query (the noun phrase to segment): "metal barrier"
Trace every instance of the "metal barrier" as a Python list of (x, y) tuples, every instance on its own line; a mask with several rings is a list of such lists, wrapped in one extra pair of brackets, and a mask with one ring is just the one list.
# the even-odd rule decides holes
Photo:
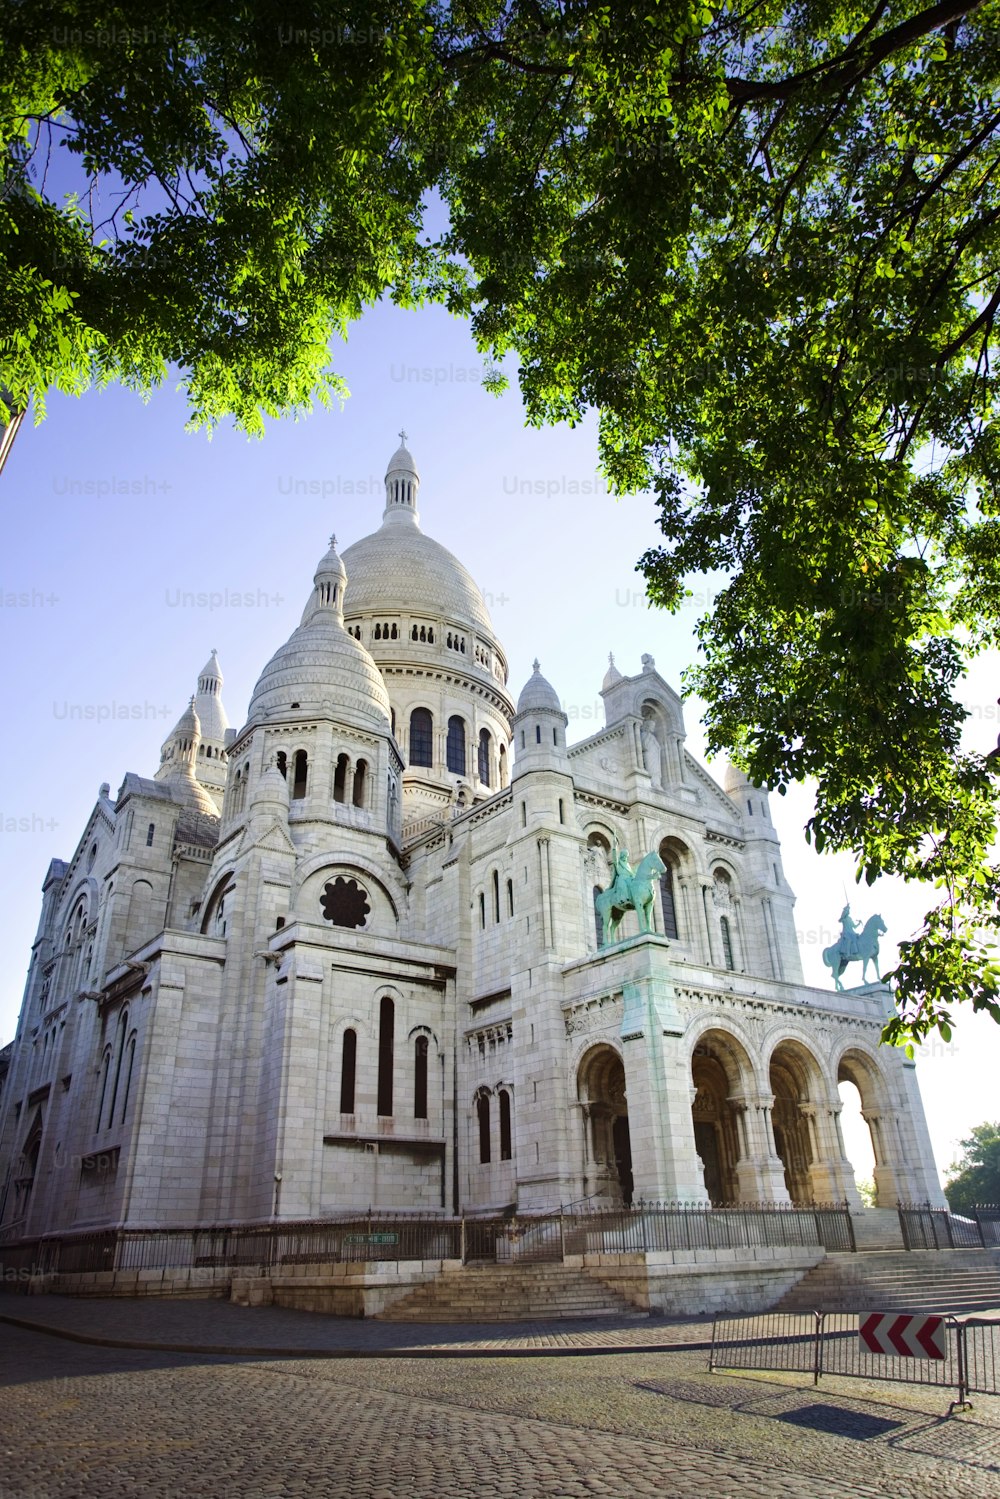
[(897, 1207), (903, 1243), (906, 1250), (984, 1248), (1000, 1247), (1000, 1206), (981, 1206), (970, 1210), (970, 1214), (957, 1214), (945, 1209), (932, 1208), (929, 1203), (920, 1204), (898, 1203)]
[(238, 1269), (246, 1273), (268, 1274), (286, 1264), (455, 1259), (502, 1263), (562, 1261), (567, 1254), (601, 1253), (627, 1255), (658, 1251), (774, 1247), (854, 1248), (852, 1221), (846, 1204), (803, 1208), (751, 1205), (723, 1208), (640, 1202), (619, 1210), (564, 1211), (532, 1216), (448, 1217), (430, 1214), (362, 1214), (338, 1219), (153, 1229), (109, 1228), (0, 1243), (0, 1282), (16, 1290), (37, 1276), (172, 1269)]
[(1000, 1395), (1000, 1320), (944, 1318), (947, 1339), (945, 1359), (915, 1358), (873, 1353), (863, 1346), (859, 1333), (861, 1314), (816, 1312), (811, 1314), (771, 1313), (751, 1317), (714, 1319), (708, 1370), (768, 1370), (811, 1374), (815, 1385), (823, 1375), (914, 1384), (958, 1390), (949, 1411), (968, 1404), (968, 1393)]

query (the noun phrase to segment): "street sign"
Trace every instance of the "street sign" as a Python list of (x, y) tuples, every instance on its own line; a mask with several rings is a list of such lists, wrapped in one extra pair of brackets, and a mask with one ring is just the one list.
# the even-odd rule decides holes
[(863, 1316), (859, 1326), (859, 1336), (863, 1351), (895, 1357), (926, 1358), (942, 1360), (947, 1357), (945, 1319), (941, 1316), (875, 1312)]
[(345, 1234), (343, 1243), (353, 1245), (389, 1245), (398, 1243), (398, 1234), (390, 1232), (378, 1232), (380, 1233), (356, 1234)]

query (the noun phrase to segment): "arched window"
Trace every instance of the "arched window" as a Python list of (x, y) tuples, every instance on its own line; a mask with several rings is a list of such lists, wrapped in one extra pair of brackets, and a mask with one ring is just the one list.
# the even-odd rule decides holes
[(679, 935), (674, 888), (674, 867), (668, 859), (663, 859), (666, 867), (664, 872), (660, 879), (661, 902), (664, 927), (664, 933), (668, 938), (679, 939)]
[(509, 878), (506, 883), (508, 917), (513, 917), (514, 913), (514, 905), (513, 882)]
[(367, 763), (363, 759), (358, 761), (355, 768), (353, 790), (353, 805), (362, 809), (365, 805), (367, 790)]
[(424, 1119), (428, 1118), (428, 1040), (426, 1036), (418, 1036), (415, 1043), (414, 1064), (414, 1119)]
[(510, 1160), (512, 1156), (511, 1109), (510, 1093), (505, 1089), (501, 1089), (499, 1093), (499, 1121), (500, 1143), (500, 1160)]
[(499, 877), (498, 873), (495, 869), (492, 874), (493, 919), (494, 923), (498, 923), (500, 919), (500, 908)]
[(114, 1077), (111, 1098), (107, 1118), (107, 1127), (111, 1127), (114, 1120), (115, 1110), (125, 1051), (125, 1042), (128, 1024), (128, 1010), (124, 1010), (120, 1016), (118, 1028), (119, 1033), (118, 1037), (117, 1056), (114, 1068)]
[(491, 784), (491, 769), (490, 765), (491, 751), (491, 737), (488, 730), (484, 728), (480, 732), (478, 750), (478, 772), (480, 782), (488, 788)]
[(724, 915), (720, 919), (720, 924), (725, 965), (730, 970), (735, 970), (735, 963), (729, 918)]
[(112, 1052), (109, 1045), (104, 1051), (102, 1066), (102, 1078), (98, 1110), (94, 1128), (96, 1132), (100, 1129), (104, 1111), (112, 1057)]
[(346, 799), (346, 780), (349, 764), (347, 753), (341, 753), (337, 759), (334, 778), (334, 801), (338, 803), (344, 803)]
[(377, 1112), (379, 1116), (389, 1117), (393, 1112), (394, 1022), (394, 1005), (391, 998), (384, 996), (380, 1003), (380, 1015), (379, 1038), (377, 1094)]
[(276, 765), (283, 778), (287, 779), (287, 756), (286, 752), (282, 750), (277, 753), (276, 758)]
[(301, 799), (305, 797), (307, 785), (308, 763), (307, 753), (303, 748), (296, 752), (294, 759), (294, 777), (291, 795), (293, 799)]
[(541, 726), (536, 724), (536, 743), (539, 744), (541, 743)]
[(354, 1028), (348, 1028), (343, 1035), (340, 1093), (340, 1110), (342, 1114), (353, 1115), (355, 1111), (355, 1091), (357, 1036)]
[(466, 726), (464, 720), (456, 715), (449, 718), (448, 725), (446, 755), (447, 768), (449, 772), (464, 776), (466, 772)]
[(509, 783), (509, 774), (506, 747), (501, 743), (499, 750), (499, 778), (500, 788), (503, 789), (507, 787)]
[(592, 895), (594, 911), (596, 944), (599, 949), (603, 945), (603, 925), (597, 902), (602, 892), (600, 885), (593, 885)]
[(126, 1051), (125, 1072), (125, 1082), (121, 1112), (120, 1121), (124, 1125), (128, 1103), (133, 1070), (136, 1041), (136, 1035), (134, 1031), (129, 1040)]
[(151, 822), (147, 827), (146, 846), (149, 847), (153, 845), (155, 830), (155, 824)]
[(433, 763), (433, 723), (431, 713), (426, 708), (416, 708), (411, 714), (410, 723), (409, 759), (412, 766), (430, 767)]
[(485, 896), (483, 892), (480, 892), (478, 897), (479, 903), (479, 912), (481, 929), (485, 929)]
[(479, 1095), (476, 1105), (477, 1109), (479, 1136), (479, 1159), (481, 1164), (488, 1164), (491, 1159), (491, 1129), (489, 1096), (485, 1093)]

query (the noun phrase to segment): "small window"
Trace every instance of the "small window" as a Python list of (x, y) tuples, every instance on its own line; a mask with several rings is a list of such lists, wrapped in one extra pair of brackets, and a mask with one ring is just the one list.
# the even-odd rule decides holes
[(490, 1106), (488, 1094), (481, 1094), (477, 1101), (477, 1109), (479, 1136), (479, 1159), (481, 1164), (489, 1164), (491, 1159), (491, 1139)]
[(511, 879), (508, 879), (506, 884), (508, 916), (513, 918), (514, 912), (514, 905), (513, 884)]
[(353, 806), (364, 809), (366, 803), (367, 785), (367, 762), (362, 759), (357, 762), (354, 773), (353, 796)]
[(412, 711), (410, 719), (410, 739), (409, 752), (410, 764), (414, 766), (431, 767), (433, 763), (433, 720), (430, 712), (424, 708), (418, 708)]
[(378, 1061), (377, 1112), (379, 1116), (388, 1117), (392, 1115), (393, 1109), (394, 1022), (394, 1005), (391, 998), (384, 996), (380, 1003), (379, 1048)]
[(353, 1115), (355, 1111), (355, 1093), (357, 1037), (354, 1028), (345, 1030), (343, 1039), (340, 1096), (340, 1110), (342, 1114)]
[(754, 814), (753, 804), (751, 800), (748, 800), (747, 803), (748, 813), (751, 818)]
[(151, 822), (148, 826), (146, 838), (146, 846), (149, 847), (153, 845), (155, 832), (155, 824)]
[(428, 1040), (426, 1036), (419, 1036), (415, 1041), (414, 1072), (414, 1118), (425, 1120), (428, 1116)]
[(499, 878), (498, 872), (494, 870), (492, 876), (493, 914), (494, 924), (499, 923), (500, 915)]
[(536, 724), (536, 743), (539, 744), (541, 743), (541, 726)]
[(500, 1160), (510, 1160), (512, 1156), (511, 1111), (510, 1093), (505, 1089), (501, 1089), (499, 1095)]
[(603, 947), (603, 925), (598, 904), (598, 899), (602, 892), (600, 885), (593, 885), (592, 894), (595, 924), (595, 935), (597, 948)]
[(479, 903), (479, 913), (481, 930), (485, 928), (485, 896), (483, 892), (480, 892), (478, 897)]
[(564, 802), (561, 797), (558, 801), (558, 811), (560, 824), (563, 824), (565, 820), (564, 813)]
[(727, 969), (734, 970), (735, 964), (729, 918), (722, 915), (720, 921), (724, 958)]
[(452, 773), (464, 776), (466, 772), (466, 722), (458, 715), (449, 718), (448, 723), (446, 754), (447, 770)]
[(305, 750), (301, 749), (296, 752), (294, 759), (294, 777), (291, 795), (293, 799), (303, 799), (306, 795), (308, 767), (308, 756)]
[(480, 782), (487, 787), (491, 787), (491, 769), (490, 765), (491, 753), (491, 737), (488, 730), (484, 728), (480, 731), (478, 753), (478, 771)]
[(346, 753), (341, 753), (338, 757), (335, 768), (334, 783), (334, 802), (339, 803), (344, 803), (346, 799), (346, 782), (349, 760)]
[(660, 879), (661, 902), (664, 928), (664, 934), (669, 938), (679, 941), (679, 935), (674, 888), (674, 872), (672, 864), (668, 860), (664, 860), (666, 868)]

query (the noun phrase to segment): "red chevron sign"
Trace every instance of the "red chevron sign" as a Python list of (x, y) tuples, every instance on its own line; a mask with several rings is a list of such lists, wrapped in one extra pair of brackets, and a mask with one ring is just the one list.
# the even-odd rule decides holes
[(938, 1359), (946, 1359), (946, 1330), (944, 1317), (893, 1313), (871, 1313), (863, 1318), (859, 1327), (859, 1337), (864, 1351), (882, 1355)]

